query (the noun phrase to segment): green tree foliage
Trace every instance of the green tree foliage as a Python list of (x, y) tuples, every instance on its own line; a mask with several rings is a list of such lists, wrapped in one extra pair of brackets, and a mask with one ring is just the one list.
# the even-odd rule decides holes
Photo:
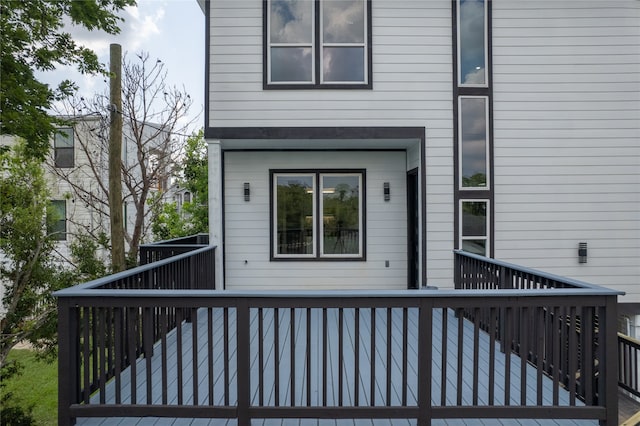
[(105, 233), (101, 233), (97, 241), (87, 233), (80, 233), (75, 235), (74, 239), (70, 245), (70, 250), (73, 262), (79, 276), (79, 281), (90, 281), (105, 276), (108, 272), (108, 268), (98, 255), (98, 250), (108, 248), (108, 238)]
[(52, 225), (57, 219), (55, 210), (50, 206), (42, 162), (26, 155), (26, 143), (18, 141), (11, 150), (5, 150), (0, 153), (0, 252), (4, 253), (0, 267), (0, 279), (5, 287), (2, 302), (4, 313), (0, 320), (0, 369), (4, 366), (8, 351), (19, 342), (28, 341), (46, 355), (55, 353), (56, 335), (56, 304), (51, 292), (75, 283), (75, 276), (73, 272), (63, 270), (54, 257), (55, 240), (48, 230), (53, 229)]
[(207, 148), (202, 128), (197, 134), (193, 134), (186, 142), (184, 157), (178, 166), (178, 178), (177, 183), (178, 187), (189, 192), (191, 199), (183, 203), (180, 212), (177, 204), (173, 202), (164, 202), (161, 194), (156, 195), (150, 202), (153, 211), (152, 222), (152, 231), (156, 239), (163, 240), (202, 233), (208, 233), (208, 165)]
[(1, 0), (0, 5), (0, 44), (0, 133), (20, 136), (27, 141), (26, 154), (42, 159), (48, 151), (50, 137), (55, 130), (56, 119), (47, 113), (54, 99), (71, 94), (77, 88), (73, 82), (66, 80), (53, 89), (36, 78), (35, 71), (51, 71), (60, 65), (74, 65), (83, 73), (104, 72), (104, 68), (93, 51), (76, 43), (63, 26), (69, 23), (92, 31), (99, 30), (116, 35), (119, 31), (118, 23), (122, 20), (116, 15), (126, 6), (135, 4), (135, 0)]

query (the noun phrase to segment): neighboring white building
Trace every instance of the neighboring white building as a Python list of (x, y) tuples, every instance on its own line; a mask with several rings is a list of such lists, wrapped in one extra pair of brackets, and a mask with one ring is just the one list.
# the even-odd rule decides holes
[[(69, 256), (69, 244), (78, 233), (88, 233), (94, 236), (103, 233), (110, 238), (110, 226), (108, 196), (108, 134), (100, 116), (91, 115), (73, 120), (73, 126), (63, 127), (53, 138), (51, 154), (47, 164), (47, 177), (51, 190), (52, 201), (64, 219), (58, 225), (60, 242), (57, 248), (63, 256)], [(136, 143), (132, 140), (130, 127), (125, 121), (123, 133), (122, 158), (125, 167), (123, 172), (132, 175), (134, 182), (142, 182), (142, 167), (139, 162)], [(170, 164), (163, 153), (153, 151), (164, 144), (164, 138), (158, 138), (158, 142), (149, 144), (150, 155), (144, 167), (148, 170), (158, 167), (154, 162), (161, 161), (163, 170), (150, 191), (163, 194), (167, 189)], [(136, 211), (134, 203), (134, 191), (140, 191), (142, 186), (130, 187), (126, 184), (127, 179), (123, 177), (123, 212), (125, 220), (125, 231), (128, 237), (133, 231), (136, 218)], [(150, 216), (146, 215), (144, 220), (142, 241), (151, 240), (151, 235), (149, 231)], [(156, 132), (158, 128), (151, 126), (148, 133)], [(128, 247), (127, 237), (125, 243)], [(108, 254), (104, 252), (105, 259)]]
[[(205, 137), (209, 144), (211, 242), (218, 245), (217, 279), (228, 289), (305, 289), (310, 288), (367, 289), (453, 286), (453, 249), (459, 248), (627, 292), (619, 301), (631, 312), (640, 315), (640, 3), (636, 0), (589, 1), (369, 0), (334, 1), (208, 0), (203, 6), (207, 21)], [(339, 200), (338, 185), (351, 194)]]

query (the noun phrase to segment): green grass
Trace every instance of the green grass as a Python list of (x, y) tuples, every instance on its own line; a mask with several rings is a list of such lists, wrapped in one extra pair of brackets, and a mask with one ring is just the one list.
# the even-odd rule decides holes
[(8, 360), (17, 360), (23, 365), (22, 374), (16, 376), (7, 381), (7, 386), (3, 392), (13, 392), (15, 400), (23, 407), (33, 406), (33, 414), (37, 425), (47, 426), (57, 424), (57, 362), (50, 363), (36, 359), (36, 355), (33, 351), (25, 349), (15, 349), (10, 352)]

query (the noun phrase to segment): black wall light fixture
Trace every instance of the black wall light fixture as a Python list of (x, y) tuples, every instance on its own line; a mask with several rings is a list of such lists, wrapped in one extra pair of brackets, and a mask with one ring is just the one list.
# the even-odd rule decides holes
[(389, 182), (384, 182), (383, 187), (384, 201), (390, 201), (390, 186)]
[(250, 202), (250, 184), (247, 182), (245, 182), (244, 185), (244, 201), (248, 202), (249, 200)]
[(579, 263), (587, 263), (587, 243), (585, 242), (580, 242), (579, 245), (578, 251)]

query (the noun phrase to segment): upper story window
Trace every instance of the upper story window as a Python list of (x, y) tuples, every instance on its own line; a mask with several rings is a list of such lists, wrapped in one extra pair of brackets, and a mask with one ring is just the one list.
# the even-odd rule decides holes
[(371, 73), (370, 0), (266, 0), (265, 5), (265, 88), (370, 88)]
[(55, 167), (62, 168), (67, 168), (74, 167), (74, 133), (73, 128), (69, 127), (67, 128), (63, 128), (57, 129), (54, 138), (54, 159)]
[(477, 87), (487, 87), (487, 57), (488, 53), (487, 38), (487, 6), (485, 0), (459, 0), (457, 17), (458, 21), (458, 81), (460, 86)]
[(488, 189), (488, 170), (489, 166), (488, 141), (488, 96), (458, 96), (459, 104), (458, 108), (459, 114), (458, 123), (459, 127), (458, 136), (459, 147), (458, 149), (460, 170), (459, 174), (460, 180), (460, 189)]

